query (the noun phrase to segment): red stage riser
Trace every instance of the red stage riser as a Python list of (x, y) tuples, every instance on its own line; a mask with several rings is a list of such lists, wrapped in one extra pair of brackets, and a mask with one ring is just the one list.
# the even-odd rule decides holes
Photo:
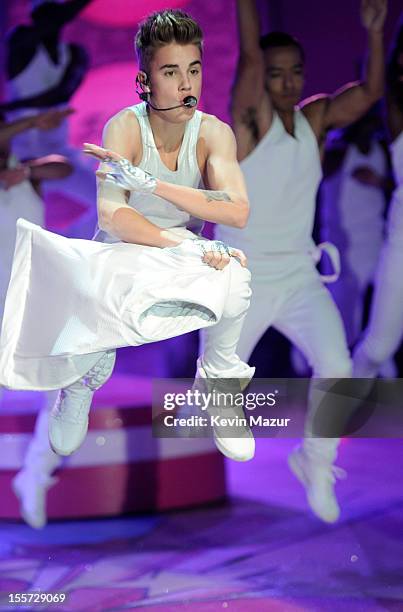
[[(113, 516), (131, 512), (157, 511), (184, 508), (217, 502), (225, 498), (226, 490), (224, 458), (216, 449), (210, 438), (178, 439), (161, 439), (152, 437), (151, 380), (115, 374), (95, 396), (90, 418), (89, 433), (81, 448), (65, 461), (65, 465), (54, 474), (60, 479), (48, 492), (48, 517), (55, 519), (78, 518), (101, 516)], [(20, 518), (18, 503), (11, 488), (12, 480), (20, 468), (35, 424), (36, 414), (31, 404), (16, 394), (9, 394), (0, 411), (0, 489), (2, 496), (0, 507), (0, 518), (9, 519)], [(120, 405), (114, 406), (113, 400)]]

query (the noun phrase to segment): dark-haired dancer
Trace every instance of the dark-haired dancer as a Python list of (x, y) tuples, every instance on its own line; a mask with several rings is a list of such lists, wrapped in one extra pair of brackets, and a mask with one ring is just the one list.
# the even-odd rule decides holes
[[(50, 181), (68, 176), (73, 170), (66, 158), (56, 155), (47, 156), (21, 164), (15, 156), (11, 154), (11, 142), (16, 135), (35, 129), (42, 133), (57, 128), (65, 116), (65, 112), (52, 110), (35, 114), (13, 122), (6, 122), (0, 115), (0, 324), (3, 316), (3, 308), (10, 276), (16, 237), (16, 222), (21, 217), (41, 226), (45, 223), (44, 206), (41, 196), (41, 188), (43, 181)], [(12, 486), (20, 502), (21, 513), (27, 523), (36, 528), (42, 528), (46, 521), (45, 500), (46, 492), (55, 481), (50, 475), (61, 462), (61, 458), (51, 451), (47, 434), (48, 414), (57, 397), (54, 391), (45, 395), (43, 407), (37, 417), (34, 435), (31, 439), (24, 457), (22, 469), (13, 480)], [(2, 391), (0, 386), (0, 399)]]
[[(20, 223), (12, 277), (7, 297), (0, 353), (0, 382), (12, 388), (39, 389), (63, 388), (50, 417), (50, 441), (55, 451), (62, 455), (73, 453), (84, 440), (88, 425), (88, 416), (93, 394), (112, 375), (116, 347), (152, 342), (206, 327), (203, 352), (198, 361), (197, 377), (252, 379), (255, 370), (239, 359), (235, 350), (250, 298), (250, 276), (243, 253), (218, 242), (200, 239), (203, 220), (243, 227), (248, 219), (249, 205), (243, 179), (236, 157), (236, 143), (231, 129), (215, 117), (197, 111), (194, 105), (201, 93), (202, 57), (202, 33), (197, 23), (187, 14), (178, 10), (166, 10), (149, 16), (139, 29), (136, 44), (141, 71), (138, 76), (143, 102), (122, 110), (107, 123), (103, 137), (104, 148), (86, 144), (85, 151), (104, 161), (98, 173), (98, 207), (99, 231), (94, 241), (65, 239), (27, 223)], [(235, 437), (227, 437), (228, 431), (214, 430), (216, 444), (225, 455), (240, 461), (251, 459), (254, 453), (254, 438), (246, 425)], [(209, 189), (198, 189), (202, 178)], [(184, 105), (187, 98), (191, 100), (192, 107)]]
[(6, 56), (5, 67), (7, 80), (6, 84), (7, 102), (1, 105), (9, 120), (15, 120), (36, 114), (46, 109), (65, 114), (66, 116), (59, 126), (44, 133), (36, 128), (17, 136), (13, 143), (13, 151), (20, 160), (32, 159), (52, 154), (60, 154), (67, 158), (73, 166), (73, 171), (70, 176), (52, 183), (44, 183), (42, 190), (44, 196), (53, 192), (65, 193), (84, 205), (89, 210), (69, 230), (69, 235), (89, 238), (93, 237), (96, 215), (95, 205), (96, 190), (93, 178), (93, 168), (85, 159), (81, 152), (69, 144), (69, 128), (67, 115), (73, 111), (68, 109), (69, 102), (83, 81), (89, 66), (89, 57), (84, 47), (80, 44), (65, 42), (62, 35), (65, 27), (75, 19), (92, 0), (69, 0), (61, 3), (54, 0), (31, 0), (31, 23), (19, 24), (8, 33), (6, 40)]
[(387, 125), (391, 142), (390, 149), (396, 184), (388, 214), (387, 225), (387, 237), (383, 247), (376, 275), (374, 297), (371, 310), (369, 324), (361, 342), (357, 346), (354, 352), (354, 375), (358, 377), (374, 377), (379, 373), (382, 363), (392, 357), (400, 345), (403, 335), (403, 283), (401, 270), (403, 262), (403, 14), (402, 14), (387, 66)]
[[(376, 104), (365, 116), (343, 130), (337, 130), (327, 144), (324, 162), (324, 178), (320, 190), (320, 217), (321, 239), (330, 241), (341, 250), (341, 272), (337, 283), (332, 284), (329, 288), (343, 319), (349, 348), (355, 346), (361, 336), (366, 298), (369, 288), (374, 284), (374, 277), (382, 250), (384, 240), (385, 224), (384, 214), (389, 190), (392, 182), (389, 176), (389, 159), (387, 151), (386, 132), (383, 126), (380, 104)], [(392, 358), (382, 364), (382, 377), (396, 376), (396, 366)]]
[[(245, 250), (252, 274), (252, 301), (241, 335), (238, 350), (242, 359), (248, 359), (261, 336), (272, 325), (287, 336), (303, 352), (313, 369), (314, 377), (327, 378), (351, 377), (351, 363), (341, 319), (333, 301), (315, 267), (313, 255), (318, 255), (312, 240), (316, 193), (321, 177), (321, 148), (326, 132), (331, 128), (342, 127), (358, 119), (381, 97), (383, 89), (383, 25), (386, 13), (386, 0), (362, 1), (361, 16), (369, 37), (369, 55), (365, 78), (362, 82), (350, 84), (332, 96), (321, 94), (300, 103), (304, 82), (304, 54), (300, 43), (288, 34), (272, 33), (264, 36), (259, 47), (259, 24), (254, 0), (238, 0), (238, 10), (240, 37), (240, 56), (237, 78), (233, 92), (232, 113), (239, 157), (246, 180), (251, 209), (247, 227), (241, 230), (223, 227), (218, 228), (217, 237)], [(315, 413), (315, 396), (313, 388), (304, 444), (291, 455), (290, 463), (294, 472), (306, 488), (308, 500), (314, 513), (326, 522), (334, 522), (340, 515), (333, 488), (336, 473), (333, 463), (337, 454), (338, 439), (312, 437), (312, 418)], [(337, 265), (337, 253), (330, 248), (329, 252)]]

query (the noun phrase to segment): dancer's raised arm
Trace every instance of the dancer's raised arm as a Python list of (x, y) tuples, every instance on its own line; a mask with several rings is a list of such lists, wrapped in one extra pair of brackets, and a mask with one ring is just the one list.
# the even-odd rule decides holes
[(244, 159), (254, 148), (270, 127), (272, 119), (272, 107), (269, 96), (264, 85), (265, 72), (263, 55), (259, 45), (259, 23), (255, 0), (237, 0), (237, 8), (239, 39), (239, 58), (235, 80), (232, 92), (231, 109), (234, 130), (237, 142), (238, 152), (238, 160)]
[(384, 89), (384, 58), (383, 27), (387, 12), (387, 0), (361, 0), (361, 20), (368, 33), (368, 56), (365, 71), (361, 81), (346, 84), (331, 96), (319, 94), (305, 101), (301, 105), (319, 139), (329, 129), (344, 127), (356, 121), (367, 112), (374, 103), (382, 97)]

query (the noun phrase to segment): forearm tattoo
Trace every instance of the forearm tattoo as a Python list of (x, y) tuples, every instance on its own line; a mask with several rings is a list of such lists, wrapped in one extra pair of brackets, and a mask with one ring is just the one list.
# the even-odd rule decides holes
[(201, 190), (201, 191), (205, 196), (208, 202), (214, 201), (218, 201), (233, 202), (233, 201), (229, 195), (225, 192), (221, 191)]

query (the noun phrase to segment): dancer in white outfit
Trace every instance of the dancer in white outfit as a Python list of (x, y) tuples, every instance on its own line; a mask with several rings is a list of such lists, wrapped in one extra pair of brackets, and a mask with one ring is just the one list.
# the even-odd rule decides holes
[[(83, 46), (76, 44), (63, 42), (60, 38), (64, 27), (77, 16), (91, 0), (70, 0), (61, 4), (50, 0), (41, 2), (37, 0), (31, 13), (32, 24), (17, 26), (7, 37), (7, 57), (6, 62), (7, 80), (6, 87), (8, 102), (2, 105), (2, 109), (6, 111), (9, 121), (35, 114), (45, 109), (66, 109), (69, 101), (80, 85), (88, 69), (88, 56)], [(21, 160), (41, 157), (50, 154), (61, 154), (69, 160), (74, 169), (70, 176), (63, 179), (44, 184), (42, 188), (44, 198), (50, 192), (65, 193), (88, 208), (89, 212), (74, 225), (74, 237), (92, 237), (96, 221), (96, 212), (95, 208), (96, 190), (93, 178), (93, 169), (80, 151), (69, 145), (68, 122), (67, 117), (57, 128), (50, 130), (45, 134), (35, 129), (20, 134), (13, 140), (13, 152)]]
[(0, 321), (2, 317), (5, 299), (9, 282), (16, 239), (16, 223), (19, 218), (24, 218), (38, 225), (44, 225), (44, 207), (42, 199), (38, 192), (40, 182), (44, 180), (55, 180), (67, 176), (72, 172), (72, 168), (65, 158), (56, 155), (48, 156), (22, 163), (10, 151), (12, 139), (18, 134), (34, 129), (44, 134), (47, 130), (54, 129), (63, 121), (63, 114), (50, 111), (31, 116), (11, 122), (6, 122), (0, 115), (0, 268)]
[[(250, 219), (245, 229), (218, 227), (216, 237), (246, 250), (252, 275), (252, 300), (238, 346), (240, 358), (247, 360), (261, 336), (272, 325), (287, 336), (305, 355), (313, 369), (314, 377), (328, 378), (347, 377), (351, 376), (351, 363), (340, 316), (315, 267), (318, 254), (311, 237), (317, 189), (321, 178), (320, 146), (327, 130), (345, 125), (357, 119), (382, 95), (383, 69), (382, 32), (386, 9), (385, 2), (363, 2), (362, 18), (369, 35), (370, 52), (366, 81), (348, 86), (333, 96), (319, 95), (298, 105), (304, 84), (304, 60), (302, 46), (289, 35), (281, 33), (268, 34), (260, 41), (263, 52), (259, 47), (259, 29), (257, 12), (253, 0), (238, 0), (238, 11), (241, 48), (237, 78), (233, 92), (232, 113), (238, 149), (251, 203)], [(333, 438), (314, 438), (312, 430), (312, 420), (315, 413), (314, 391), (311, 389), (311, 405), (303, 447), (294, 452), (290, 459), (293, 470), (306, 487), (311, 510), (328, 523), (338, 519), (339, 509), (333, 490), (334, 474), (333, 462), (336, 456), (338, 440)], [(328, 248), (337, 267), (337, 253)]]
[(382, 363), (392, 357), (401, 343), (403, 334), (403, 284), (401, 270), (403, 262), (403, 17), (388, 61), (387, 80), (387, 122), (391, 140), (390, 149), (396, 184), (389, 210), (387, 222), (387, 236), (382, 251), (376, 275), (374, 295), (368, 327), (354, 352), (354, 376), (362, 378), (376, 377)]
[[(1, 162), (4, 167), (0, 172), (1, 187), (0, 192), (0, 321), (2, 318), (5, 299), (11, 271), (16, 235), (16, 222), (20, 217), (39, 225), (44, 225), (44, 206), (39, 192), (40, 184), (44, 179), (53, 180), (65, 177), (73, 170), (65, 158), (56, 155), (48, 156), (22, 164), (10, 153), (10, 143), (15, 135), (34, 127), (42, 131), (56, 128), (63, 119), (63, 113), (49, 111), (33, 115), (10, 123), (0, 122), (0, 140)], [(62, 459), (51, 450), (47, 436), (49, 410), (56, 400), (56, 392), (47, 392), (44, 397), (45, 401), (37, 419), (34, 435), (29, 444), (22, 469), (13, 480), (13, 488), (20, 501), (21, 513), (27, 523), (36, 528), (41, 528), (46, 522), (45, 497), (47, 489), (55, 482), (51, 475), (60, 463)]]
[[(388, 159), (380, 110), (377, 105), (359, 121), (340, 132), (333, 134), (326, 148), (324, 163), (325, 176), (320, 189), (320, 217), (321, 239), (335, 244), (341, 253), (341, 272), (338, 281), (328, 287), (342, 315), (349, 347), (353, 346), (357, 341), (362, 329), (366, 293), (373, 281), (375, 271), (384, 238), (384, 213), (386, 202), (386, 191), (389, 183), (388, 172)], [(327, 265), (322, 268), (327, 272)]]
[[(236, 157), (235, 139), (229, 127), (213, 116), (204, 114), (185, 105), (186, 98), (193, 106), (201, 92), (202, 34), (198, 24), (182, 11), (168, 10), (150, 16), (141, 27), (135, 39), (142, 71), (137, 76), (146, 102), (123, 110), (109, 121), (104, 132), (105, 149), (86, 144), (85, 151), (109, 162), (99, 169), (98, 209), (100, 230), (96, 241), (70, 240), (53, 234), (23, 221), (19, 221), (17, 243), (1, 338), (0, 379), (6, 386), (23, 389), (62, 389), (50, 419), (50, 438), (52, 446), (60, 454), (69, 455), (83, 442), (88, 424), (88, 413), (94, 391), (104, 383), (113, 371), (116, 347), (142, 344), (174, 336), (203, 327), (207, 328), (204, 352), (198, 363), (198, 377), (251, 379), (255, 371), (237, 357), (236, 347), (250, 298), (250, 275), (243, 252), (198, 237), (203, 219), (243, 227), (247, 221), (249, 206), (243, 179)], [(216, 439), (218, 447), (229, 456), (242, 462), (253, 457), (255, 440), (247, 427), (239, 438)], [(201, 178), (212, 190), (198, 189)]]
[[(388, 158), (379, 104), (374, 106), (366, 115), (345, 129), (332, 131), (327, 140), (323, 163), (324, 177), (320, 187), (320, 240), (334, 244), (340, 252), (341, 262), (340, 276), (336, 282), (329, 285), (329, 290), (341, 314), (349, 347), (354, 346), (362, 332), (364, 310), (368, 289), (372, 286), (375, 272), (384, 237), (384, 213), (386, 202), (386, 191), (391, 181), (388, 176)], [(306, 375), (309, 371), (308, 364), (294, 345), (291, 354), (293, 367), (299, 375)], [(383, 365), (383, 372), (388, 375), (396, 370), (393, 358)], [(322, 273), (330, 274), (332, 266), (326, 258), (321, 265)]]

